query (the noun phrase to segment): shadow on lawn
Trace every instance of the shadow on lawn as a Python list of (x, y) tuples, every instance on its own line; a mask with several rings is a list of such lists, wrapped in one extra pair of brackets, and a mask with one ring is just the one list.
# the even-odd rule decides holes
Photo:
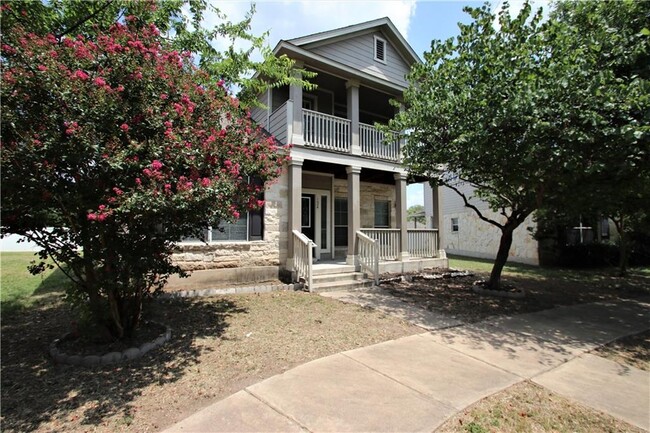
[[(47, 354), (49, 343), (66, 332), (73, 317), (68, 307), (58, 299), (46, 304), (35, 304), (2, 319), (2, 365), (1, 370), (2, 420), (3, 431), (33, 431), (46, 422), (49, 428), (56, 430), (56, 421), (74, 416), (72, 412), (82, 408), (83, 417), (80, 424), (89, 426), (105, 424), (107, 416), (119, 415), (127, 425), (137, 409), (132, 403), (147, 386), (178, 381), (187, 369), (200, 363), (199, 357), (205, 349), (195, 340), (205, 337), (219, 338), (227, 328), (229, 316), (248, 312), (231, 301), (223, 300), (211, 301), (174, 300), (152, 301), (145, 313), (145, 319), (153, 319), (172, 326), (172, 339), (164, 346), (131, 363), (109, 367), (85, 368), (54, 364)], [(54, 293), (49, 287), (38, 288), (36, 294)]]

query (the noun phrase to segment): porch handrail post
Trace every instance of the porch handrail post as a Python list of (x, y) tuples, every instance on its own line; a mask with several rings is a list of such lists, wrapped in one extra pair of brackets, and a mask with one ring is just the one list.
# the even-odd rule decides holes
[(350, 127), (351, 139), (351, 153), (355, 155), (361, 155), (361, 150), (359, 132), (359, 88), (360, 84), (358, 80), (351, 80), (346, 81), (347, 95), (347, 116), (351, 123)]
[(396, 196), (397, 229), (400, 229), (399, 244), (399, 253), (398, 260), (405, 260), (409, 258), (408, 247), (407, 216), (406, 205), (406, 173), (395, 173), (394, 176), (395, 180)]

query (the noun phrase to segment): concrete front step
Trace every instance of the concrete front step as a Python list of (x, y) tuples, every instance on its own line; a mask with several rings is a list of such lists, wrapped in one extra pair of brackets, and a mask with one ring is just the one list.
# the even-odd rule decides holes
[(325, 292), (332, 291), (351, 290), (365, 288), (373, 286), (373, 281), (368, 279), (364, 279), (352, 280), (347, 280), (331, 282), (322, 282), (318, 283), (314, 282), (313, 287), (311, 290), (313, 292)]
[(347, 273), (355, 273), (355, 266), (351, 265), (335, 264), (321, 263), (323, 264), (314, 264), (312, 270), (313, 268), (313, 275), (325, 275)]
[(315, 274), (313, 276), (313, 284), (332, 283), (342, 281), (350, 281), (361, 280), (365, 278), (365, 274), (360, 272), (344, 272), (346, 273), (326, 274), (319, 275)]

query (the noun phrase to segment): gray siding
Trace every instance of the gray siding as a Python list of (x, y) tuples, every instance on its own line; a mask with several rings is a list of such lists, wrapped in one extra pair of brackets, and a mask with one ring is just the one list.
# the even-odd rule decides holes
[(283, 144), (287, 144), (287, 110), (286, 105), (282, 105), (271, 114), (270, 119), (270, 125), (268, 130), (279, 142)]
[(264, 108), (260, 107), (254, 107), (251, 111), (251, 118), (260, 125), (268, 129), (267, 121), (268, 119), (268, 96), (267, 98), (268, 93), (266, 91), (261, 94), (257, 97), (258, 102), (259, 102), (265, 106)]
[[(348, 39), (317, 47), (309, 50), (322, 56), (391, 82), (406, 87), (407, 83), (404, 76), (409, 72), (409, 67), (405, 62), (392, 45), (380, 32), (374, 32), (365, 34)], [(374, 35), (386, 40), (386, 64), (374, 60)]]

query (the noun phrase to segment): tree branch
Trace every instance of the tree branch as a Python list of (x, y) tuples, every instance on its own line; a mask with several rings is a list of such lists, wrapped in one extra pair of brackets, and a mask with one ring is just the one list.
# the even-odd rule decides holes
[(484, 216), (478, 208), (474, 205), (470, 203), (466, 195), (457, 188), (447, 183), (443, 183), (444, 186), (446, 186), (456, 192), (463, 200), (465, 206), (475, 211), (475, 212), (480, 219), (493, 225), (497, 227), (502, 230), (504, 229), (504, 225), (497, 222)]
[(105, 4), (97, 10), (89, 15), (83, 18), (57, 36), (55, 37), (59, 40), (64, 36), (71, 33), (86, 22), (92, 19), (105, 10), (113, 3), (113, 0), (107, 0)]

